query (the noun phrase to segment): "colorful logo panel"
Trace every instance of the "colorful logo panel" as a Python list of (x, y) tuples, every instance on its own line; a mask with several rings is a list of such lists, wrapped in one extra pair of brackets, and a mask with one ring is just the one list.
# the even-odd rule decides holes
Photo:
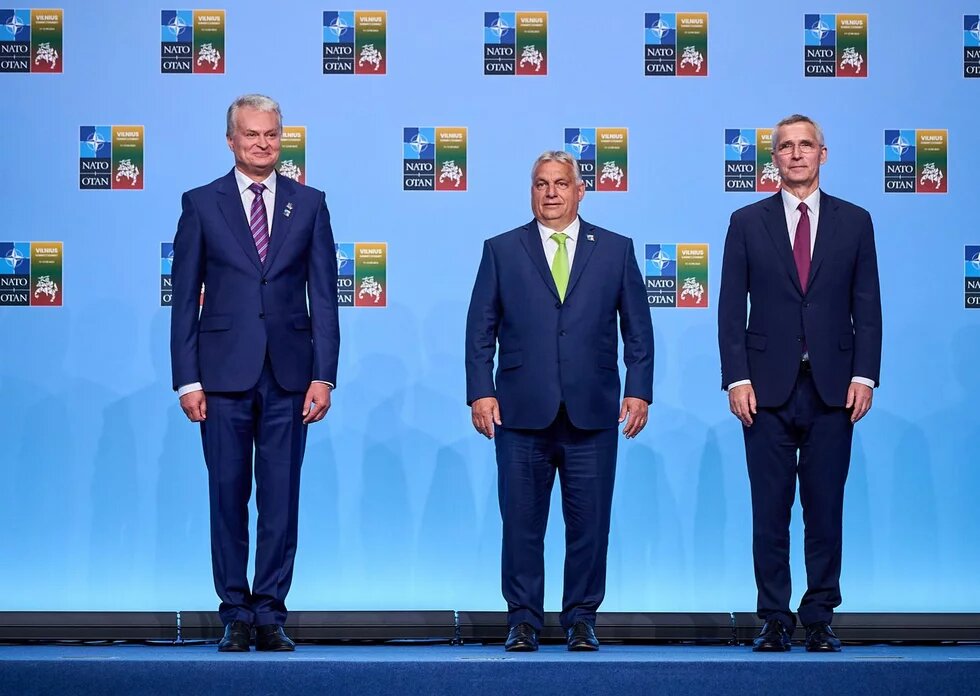
[(387, 50), (386, 46), (387, 16), (386, 11), (323, 11), (323, 74), (362, 74), (385, 75), (387, 70)]
[(725, 129), (725, 168), (724, 183), (726, 192), (774, 192), (779, 190), (781, 181), (778, 169), (772, 159), (772, 128), (756, 128), (754, 129)]
[(387, 258), (387, 243), (336, 243), (336, 255), (338, 276), (337, 293), (339, 307), (385, 307), (387, 303), (387, 282), (386, 278)]
[(548, 71), (547, 33), (548, 17), (547, 12), (525, 12), (484, 12), (484, 75), (522, 75), (545, 76)]
[(975, 14), (971, 15), (964, 15), (964, 77), (969, 78), (980, 78), (980, 15)]
[(172, 277), (173, 255), (173, 242), (161, 242), (160, 263), (161, 263), (160, 306), (172, 306)]
[(806, 14), (804, 18), (804, 75), (808, 77), (868, 77), (868, 14)]
[(281, 153), (277, 169), (279, 174), (302, 184), (306, 184), (306, 126), (284, 126), (280, 141), (281, 145)]
[(621, 128), (599, 127), (601, 128), (564, 128), (564, 150), (576, 159), (587, 190), (622, 192), (628, 191), (628, 128)]
[(646, 13), (644, 21), (645, 44), (644, 49), (644, 74), (648, 76), (708, 76), (708, 13)]
[(708, 288), (708, 244), (646, 244), (645, 249), (645, 279), (649, 307), (707, 308), (709, 303)]
[(225, 70), (225, 10), (161, 10), (161, 47), (160, 64), (162, 73), (181, 74), (223, 74)]
[(63, 242), (0, 242), (0, 306), (63, 306)]
[[(965, 285), (964, 307), (968, 309), (980, 309), (980, 245), (966, 245), (964, 263)], [(2, 283), (3, 276), (0, 276), (0, 283)]]
[(948, 131), (944, 129), (886, 129), (884, 133), (884, 192), (889, 193), (948, 193)]
[(403, 191), (467, 191), (467, 129), (463, 127), (411, 127), (403, 129)]
[(80, 126), (79, 159), (79, 187), (84, 190), (107, 189), (142, 190), (144, 186), (144, 127), (140, 125), (131, 126)]
[(0, 9), (0, 73), (63, 73), (63, 9)]

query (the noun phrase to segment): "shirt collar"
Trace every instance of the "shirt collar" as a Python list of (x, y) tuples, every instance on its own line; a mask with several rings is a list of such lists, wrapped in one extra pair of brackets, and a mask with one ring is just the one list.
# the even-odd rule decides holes
[(819, 213), (820, 191), (819, 186), (804, 200), (799, 199), (785, 189), (781, 189), (782, 200), (787, 216), (797, 210), (800, 203), (802, 202), (806, 204), (809, 212), (815, 212)]
[(576, 217), (564, 230), (557, 230), (549, 228), (544, 225), (538, 220), (537, 223), (539, 233), (543, 242), (548, 240), (551, 236), (557, 232), (561, 232), (567, 235), (573, 243), (577, 241), (580, 227), (580, 217)]
[[(240, 194), (244, 194), (250, 185), (256, 182), (244, 174), (236, 167), (234, 171)], [(277, 175), (274, 169), (271, 174), (263, 182), (258, 182), (265, 185), (270, 192), (274, 195), (276, 191), (276, 179)]]

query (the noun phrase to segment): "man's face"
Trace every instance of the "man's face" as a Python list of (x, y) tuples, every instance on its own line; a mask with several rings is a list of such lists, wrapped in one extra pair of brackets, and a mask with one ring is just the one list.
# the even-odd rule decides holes
[(781, 176), (783, 185), (792, 189), (815, 189), (819, 183), (819, 166), (827, 161), (827, 149), (819, 143), (815, 128), (810, 123), (800, 122), (779, 127), (775, 140), (776, 144), (772, 156)]
[(242, 107), (237, 110), (235, 129), (231, 137), (227, 138), (228, 145), (234, 154), (237, 168), (251, 178), (261, 181), (269, 176), (279, 159), (280, 149), (281, 124), (275, 111), (260, 111), (251, 107)]
[(532, 210), (536, 219), (549, 228), (561, 231), (575, 220), (578, 214), (579, 203), (585, 195), (585, 182), (576, 182), (572, 165), (555, 161), (545, 161), (537, 167), (532, 178), (531, 198), (532, 202)]

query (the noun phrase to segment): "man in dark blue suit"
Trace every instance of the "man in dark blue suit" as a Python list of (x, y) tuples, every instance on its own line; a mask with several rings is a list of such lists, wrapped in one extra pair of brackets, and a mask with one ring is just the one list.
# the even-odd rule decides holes
[[(335, 248), (324, 194), (276, 174), (283, 120), (277, 102), (260, 95), (248, 95), (235, 100), (227, 112), (227, 142), (235, 157), (235, 169), (212, 183), (185, 193), (174, 244), (171, 350), (174, 389), (189, 420), (200, 423), (209, 478), (212, 563), (225, 634), (218, 647), (222, 651), (248, 651), (254, 625), (258, 650), (289, 651), (295, 647), (283, 630), (296, 546), (300, 473), (309, 423), (319, 422), (329, 409), (336, 378), (339, 348)], [(253, 477), (253, 451), (258, 519), (254, 582), (248, 583), (248, 509)], [(199, 306), (202, 283), (205, 287), (203, 306)]]
[[(534, 221), (486, 241), (469, 308), (466, 332), (467, 403), (471, 406), (474, 428), (496, 442), (499, 503), (503, 522), (502, 589), (508, 608), (507, 651), (536, 651), (543, 622), (544, 580), (543, 543), (555, 473), (559, 473), (566, 534), (566, 550), (561, 621), (570, 651), (598, 649), (594, 628), (596, 612), (604, 596), (607, 548), (617, 448), (617, 424), (626, 421), (624, 435), (634, 438), (646, 425), (652, 394), (654, 342), (645, 289), (630, 239), (580, 220), (577, 210), (586, 190), (575, 160), (565, 152), (549, 151), (539, 157), (532, 170), (531, 195)], [(624, 342), (625, 396), (620, 404), (617, 318)], [(499, 344), (496, 379), (493, 372), (494, 356)]]
[(756, 651), (788, 651), (796, 617), (790, 610), (789, 527), (798, 478), (803, 512), (807, 587), (797, 614), (806, 628), (806, 650), (817, 652), (839, 651), (840, 643), (830, 625), (840, 600), (843, 495), (849, 464), (853, 427), (871, 408), (873, 388), (878, 385), (882, 336), (881, 306), (873, 227), (869, 212), (820, 191), (819, 172), (828, 155), (820, 127), (807, 116), (793, 115), (779, 122), (772, 135), (773, 159), (781, 176), (782, 192), (733, 213), (725, 244), (718, 315), (723, 388), (728, 390), (731, 411), (742, 421), (752, 499), (754, 568), (758, 590), (758, 615), (765, 623), (753, 646)]

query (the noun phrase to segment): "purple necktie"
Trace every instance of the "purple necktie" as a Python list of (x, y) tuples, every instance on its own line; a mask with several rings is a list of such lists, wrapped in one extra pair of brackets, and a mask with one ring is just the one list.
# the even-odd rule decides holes
[(263, 192), (266, 188), (264, 184), (254, 183), (248, 187), (254, 194), (250, 214), (250, 229), (260, 260), (264, 265), (267, 255), (270, 239), (268, 230), (267, 213), (263, 198)]
[(797, 206), (801, 214), (796, 230), (793, 248), (793, 253), (800, 281), (802, 291), (806, 293), (811, 261), (810, 253), (811, 243), (811, 231), (807, 205), (802, 202)]

